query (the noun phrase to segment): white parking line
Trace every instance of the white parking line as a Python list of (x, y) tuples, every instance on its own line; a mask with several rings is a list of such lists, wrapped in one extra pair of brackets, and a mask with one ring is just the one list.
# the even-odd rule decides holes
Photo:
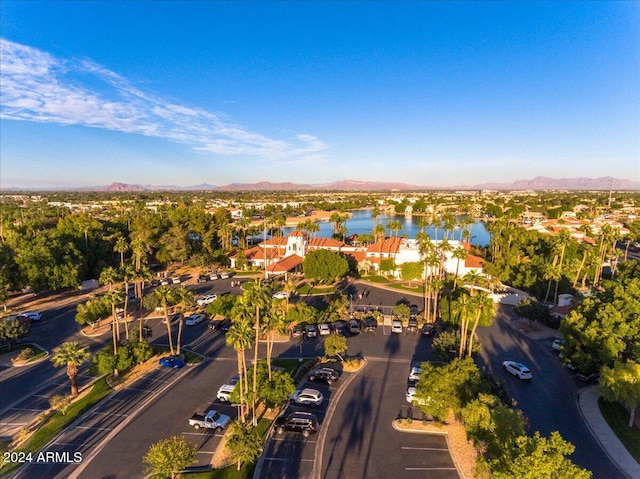
[[(280, 438), (282, 437), (275, 438), (277, 437), (272, 437), (272, 440), (277, 441), (296, 441), (297, 443), (297, 440), (293, 438)], [(314, 444), (318, 442), (316, 441), (314, 441), (306, 440), (305, 443)]]
[[(264, 460), (271, 461), (279, 461), (283, 462), (287, 461), (291, 461), (294, 459), (285, 458), (269, 457), (265, 457)], [(314, 459), (305, 459), (295, 458), (295, 461), (302, 462), (314, 462)]]
[(431, 451), (448, 451), (448, 449), (446, 448), (439, 448), (419, 447), (401, 447), (401, 449), (406, 450), (412, 450)]
[(23, 411), (40, 412), (45, 411), (45, 409), (27, 408), (12, 408), (9, 410)]
[(126, 414), (113, 413), (103, 412), (99, 412), (95, 411), (97, 412), (92, 412), (92, 415), (102, 415), (113, 416), (117, 416), (128, 417), (128, 415)]
[(405, 468), (405, 471), (431, 471), (450, 470), (456, 470), (456, 468), (455, 467), (451, 467), (431, 468), (419, 468), (415, 467), (417, 468)]
[(29, 424), (30, 423), (18, 423), (4, 422), (0, 422), (0, 426), (25, 426)]
[(114, 429), (112, 428), (101, 428), (97, 427), (81, 426), (76, 426), (75, 429), (85, 429), (90, 430), (92, 429), (106, 431), (110, 431)]
[(197, 451), (197, 454), (215, 454), (216, 451)]

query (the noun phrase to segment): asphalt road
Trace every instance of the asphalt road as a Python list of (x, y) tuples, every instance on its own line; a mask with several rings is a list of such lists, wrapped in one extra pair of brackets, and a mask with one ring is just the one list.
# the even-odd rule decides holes
[[(417, 335), (391, 335), (387, 328), (379, 326), (377, 334), (367, 333), (349, 339), (349, 354), (362, 354), (371, 360), (361, 375), (349, 386), (337, 407), (333, 420), (322, 426), (328, 428), (326, 449), (323, 457), (322, 478), (346, 477), (344, 470), (355, 471), (348, 477), (373, 477), (381, 471), (391, 471), (395, 474), (412, 474), (435, 464), (428, 477), (454, 477), (437, 443), (422, 445), (421, 439), (404, 440), (407, 435), (391, 429), (391, 421), (402, 413), (409, 365), (429, 359), (429, 339)], [(576, 406), (575, 383), (549, 350), (550, 341), (532, 341), (510, 327), (508, 309), (502, 309), (492, 328), (479, 328), (478, 334), (484, 346), (481, 361), (498, 379), (504, 380), (509, 391), (530, 421), (530, 431), (539, 430), (544, 436), (556, 429), (577, 447), (571, 459), (581, 466), (593, 471), (595, 479), (625, 479), (602, 451), (582, 421)], [(224, 345), (224, 337), (207, 329), (205, 324), (185, 329), (183, 342), (211, 359), (183, 378), (177, 387), (170, 387), (100, 450), (94, 450), (103, 434), (90, 423), (86, 432), (76, 437), (73, 429), (64, 434), (72, 434), (65, 443), (84, 444), (86, 454), (97, 453), (92, 461), (85, 463), (82, 477), (141, 477), (142, 466), (141, 459), (150, 444), (173, 433), (185, 433), (203, 447), (198, 460), (205, 461), (214, 448), (215, 435), (204, 443), (200, 431), (196, 436), (183, 425), (196, 409), (202, 410), (211, 404), (218, 386), (226, 382), (235, 370), (235, 352)], [(420, 297), (368, 287), (363, 291), (351, 284), (351, 296), (354, 308), (375, 307), (392, 308), (403, 296), (411, 303), (421, 305)], [(317, 356), (322, 354), (321, 338), (275, 344), (274, 356), (290, 357)], [(22, 384), (30, 384), (33, 391), (49, 371), (64, 372), (41, 367), (2, 381), (4, 402), (5, 383), (11, 385), (7, 403)], [(501, 362), (506, 359), (522, 360), (532, 368), (534, 379), (531, 384), (522, 383), (501, 370)], [(193, 285), (200, 294), (233, 291), (229, 280)], [(432, 450), (434, 459), (413, 465), (419, 450)], [(63, 326), (61, 336), (68, 337), (75, 325), (72, 315), (62, 314), (73, 326)], [(161, 333), (165, 327), (158, 322), (154, 336), (157, 342), (167, 342)], [(118, 457), (118, 466), (123, 472), (114, 471), (113, 458)], [(307, 451), (294, 440), (293, 450)], [(307, 457), (305, 452), (300, 456), (302, 465)], [(130, 414), (117, 409), (114, 414)], [(97, 346), (100, 342), (88, 341)]]
[[(493, 374), (495, 378), (504, 382), (509, 393), (517, 402), (517, 407), (524, 412), (529, 421), (529, 432), (540, 431), (543, 436), (548, 436), (553, 431), (559, 431), (563, 438), (575, 446), (576, 450), (570, 457), (573, 462), (593, 472), (593, 479), (622, 479), (626, 478), (606, 456), (580, 416), (577, 404), (576, 388), (581, 386), (560, 363), (550, 347), (552, 339), (548, 338), (535, 341), (513, 329), (508, 323), (514, 318), (511, 307), (505, 306), (500, 309), (492, 327), (478, 329), (478, 335), (483, 346), (480, 362)], [(533, 379), (530, 383), (522, 381), (501, 369), (502, 361), (509, 359), (519, 361), (529, 366), (533, 374)]]

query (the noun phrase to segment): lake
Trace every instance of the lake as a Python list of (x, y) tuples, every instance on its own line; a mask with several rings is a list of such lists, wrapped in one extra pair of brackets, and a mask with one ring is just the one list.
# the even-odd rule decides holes
[[(347, 235), (358, 234), (371, 234), (375, 222), (371, 216), (372, 210), (355, 210), (350, 212), (353, 216), (346, 221)], [(402, 215), (396, 216), (379, 215), (377, 219), (378, 223), (386, 226), (390, 221), (399, 220), (402, 225), (402, 229), (398, 232), (398, 236), (406, 235), (413, 240), (421, 229), (418, 224), (420, 216), (412, 216), (406, 217)], [(490, 239), (490, 234), (486, 229), (484, 223), (480, 221), (476, 221), (471, 226), (471, 243), (480, 246), (485, 246), (489, 245)], [(324, 221), (319, 223), (320, 229), (316, 236), (329, 238), (332, 234), (332, 223)], [(435, 239), (435, 230), (433, 227), (425, 228), (425, 232), (433, 239)], [(461, 228), (456, 228), (454, 234), (454, 239), (459, 241), (461, 234)], [(443, 228), (438, 228), (438, 240), (443, 239)], [(289, 227), (284, 229), (284, 233), (288, 234), (296, 228)], [(396, 231), (390, 232), (387, 227), (387, 235), (395, 235)]]

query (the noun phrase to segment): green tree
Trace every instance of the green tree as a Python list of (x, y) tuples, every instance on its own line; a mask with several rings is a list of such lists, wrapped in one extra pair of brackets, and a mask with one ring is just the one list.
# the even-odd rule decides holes
[(0, 319), (0, 342), (6, 343), (10, 348), (16, 344), (20, 339), (28, 334), (30, 329), (30, 325), (28, 320), (24, 320), (15, 318), (13, 319)]
[(71, 396), (75, 397), (78, 393), (77, 381), (78, 367), (89, 359), (90, 355), (88, 347), (82, 347), (76, 342), (66, 342), (53, 350), (51, 361), (55, 367), (66, 366), (67, 374), (69, 378), (71, 386)]
[(342, 355), (347, 352), (347, 341), (346, 337), (337, 335), (331, 335), (326, 338), (324, 343), (325, 355), (329, 357), (334, 356), (338, 356), (341, 361), (345, 361)]
[(225, 340), (227, 345), (233, 347), (237, 354), (237, 367), (239, 380), (240, 410), (240, 419), (244, 423), (246, 415), (245, 411), (246, 405), (246, 400), (245, 396), (248, 389), (248, 384), (246, 380), (247, 372), (246, 358), (245, 353), (252, 345), (255, 338), (255, 331), (252, 327), (250, 321), (246, 318), (242, 317), (238, 317), (233, 323), (226, 335)]
[(318, 281), (332, 282), (345, 276), (349, 270), (349, 266), (348, 262), (341, 254), (323, 249), (308, 252), (303, 262), (303, 269), (305, 277)]
[(409, 319), (411, 311), (409, 306), (405, 303), (403, 302), (398, 304), (393, 307), (393, 314), (399, 318), (402, 319)]
[(176, 354), (173, 346), (173, 341), (171, 327), (171, 323), (169, 320), (169, 307), (176, 303), (176, 298), (175, 291), (167, 286), (163, 285), (154, 290), (154, 294), (162, 307), (164, 315), (164, 318), (167, 330), (169, 346), (171, 354), (172, 355)]
[(422, 370), (420, 380), (417, 384), (416, 402), (423, 411), (441, 421), (445, 420), (452, 409), (456, 413), (471, 400), (476, 397), (481, 388), (481, 377), (480, 372), (471, 358), (457, 358), (452, 361), (443, 365), (437, 365), (427, 362), (421, 364)]
[(239, 421), (235, 421), (231, 424), (229, 433), (225, 447), (227, 450), (237, 462), (237, 468), (240, 469), (243, 462), (252, 462), (260, 455), (263, 445), (263, 441), (257, 428), (251, 425), (246, 425)]
[(509, 461), (504, 461), (507, 465), (494, 466), (491, 477), (495, 479), (511, 479), (515, 477), (522, 479), (590, 479), (592, 476), (591, 472), (579, 467), (566, 457), (574, 452), (575, 446), (564, 440), (557, 431), (552, 432), (549, 439), (542, 437), (537, 430), (532, 437), (522, 436), (516, 439), (516, 446), (512, 451), (512, 456)]
[(630, 410), (629, 427), (633, 426), (636, 408), (640, 406), (640, 364), (630, 360), (624, 363), (616, 361), (613, 367), (603, 366), (600, 373), (599, 384), (599, 390), (605, 400), (611, 401), (620, 401)]
[(467, 404), (461, 411), (461, 416), (465, 429), (468, 438), (472, 440), (476, 449), (483, 451), (490, 457), (498, 458), (503, 456), (505, 451), (513, 450), (516, 442), (516, 438), (525, 434), (525, 419), (521, 411), (513, 409), (502, 402), (496, 395), (481, 393), (478, 397)]
[(146, 465), (146, 472), (150, 474), (160, 475), (162, 477), (169, 477), (173, 479), (179, 477), (181, 471), (190, 466), (195, 460), (198, 448), (194, 445), (187, 443), (183, 436), (174, 435), (152, 445), (145, 456), (143, 457), (143, 461)]
[(408, 281), (413, 285), (413, 281), (419, 280), (422, 276), (423, 272), (423, 267), (422, 263), (418, 262), (410, 262), (406, 263), (403, 263), (400, 267), (401, 276), (403, 280)]

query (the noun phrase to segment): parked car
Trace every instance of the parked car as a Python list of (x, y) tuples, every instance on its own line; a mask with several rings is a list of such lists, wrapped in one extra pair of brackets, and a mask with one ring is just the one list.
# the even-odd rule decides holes
[(599, 375), (598, 373), (588, 374), (589, 375), (582, 373), (577, 373), (576, 377), (581, 381), (586, 383), (589, 384), (597, 383), (599, 380)]
[(195, 413), (189, 420), (189, 425), (193, 426), (196, 429), (204, 428), (213, 429), (217, 431), (221, 431), (228, 425), (231, 420), (229, 416), (221, 414), (215, 410), (210, 410), (205, 414)]
[(215, 294), (210, 294), (202, 297), (197, 300), (196, 303), (199, 306), (203, 306), (207, 305), (211, 303), (217, 299), (217, 295)]
[(185, 366), (185, 361), (180, 358), (176, 356), (167, 356), (159, 359), (159, 365), (163, 367), (170, 368), (181, 368)]
[(363, 331), (366, 332), (376, 332), (377, 330), (377, 323), (376, 319), (371, 317), (368, 317), (363, 320)]
[(287, 416), (280, 416), (275, 419), (275, 428), (278, 434), (281, 434), (285, 431), (289, 431), (301, 433), (303, 437), (307, 437), (311, 434), (317, 432), (319, 424), (316, 416), (311, 413), (298, 411), (292, 413)]
[(220, 387), (217, 392), (217, 399), (222, 402), (229, 402), (231, 394), (235, 388), (235, 384), (225, 384), (221, 386)]
[(176, 276), (171, 278), (171, 282), (174, 284), (179, 284), (183, 281), (182, 280), (180, 277)]
[(557, 351), (560, 351), (565, 342), (565, 340), (563, 339), (555, 339), (552, 343), (551, 348)]
[(317, 336), (318, 330), (315, 324), (309, 324), (305, 326), (305, 333), (306, 337), (311, 338), (313, 338)]
[(417, 388), (413, 386), (409, 387), (408, 388), (406, 394), (406, 401), (413, 405), (422, 405), (426, 403), (425, 399), (420, 399), (416, 398)]
[(329, 335), (331, 332), (331, 327), (329, 323), (320, 323), (318, 327), (319, 335), (322, 336)]
[(228, 330), (231, 325), (231, 321), (227, 319), (222, 319), (224, 320), (219, 320), (211, 321), (209, 324), (208, 328), (214, 331), (218, 331), (219, 330), (225, 332), (229, 331)]
[(503, 369), (522, 380), (532, 380), (532, 375), (530, 369), (521, 363), (514, 361), (508, 360), (503, 362)]
[(298, 338), (302, 337), (305, 333), (305, 329), (307, 325), (307, 323), (306, 322), (302, 322), (297, 324), (293, 326), (291, 330), (291, 334), (293, 338)]
[(300, 405), (306, 405), (311, 407), (315, 407), (320, 405), (324, 399), (323, 394), (319, 391), (315, 389), (310, 388), (296, 389), (290, 398), (290, 402)]
[(434, 324), (430, 323), (426, 323), (428, 324), (424, 324), (421, 330), (421, 334), (425, 336), (429, 337), (433, 336), (435, 332), (435, 328)]
[[(168, 318), (170, 323), (173, 323), (183, 318), (183, 314), (181, 313), (174, 313), (176, 314), (169, 315)], [(166, 318), (163, 318), (162, 321), (163, 324), (166, 324)]]
[(353, 319), (352, 319), (348, 321), (348, 327), (349, 333), (353, 335), (361, 333), (360, 332), (360, 324), (357, 320)]
[(417, 319), (409, 319), (407, 329), (406, 327), (406, 332), (410, 333), (414, 333), (418, 331), (418, 323)]
[(163, 278), (160, 280), (160, 284), (163, 285), (167, 285), (171, 284), (171, 278)]
[(318, 367), (310, 372), (309, 379), (312, 381), (317, 381), (324, 382), (330, 385), (337, 381), (339, 378), (339, 373), (334, 369), (330, 367)]
[(230, 274), (228, 273), (221, 273), (220, 275), (220, 279), (228, 279), (230, 278)]
[(392, 321), (391, 332), (394, 333), (399, 334), (403, 333), (403, 326), (401, 321), (396, 319)]
[(275, 299), (285, 299), (289, 298), (289, 292), (284, 291), (280, 291), (275, 293), (271, 296)]
[(209, 276), (209, 279), (212, 280), (217, 280), (219, 279), (219, 275), (215, 273), (211, 273)]
[(422, 372), (422, 368), (414, 366), (411, 369), (408, 377), (409, 381), (413, 381), (417, 382), (419, 379)]
[(333, 329), (335, 334), (343, 336), (346, 336), (347, 332), (347, 325), (346, 321), (342, 320), (338, 320), (333, 322)]
[(153, 335), (153, 331), (151, 327), (147, 325), (143, 325), (145, 326), (142, 326), (142, 337), (146, 339), (147, 338), (151, 338)]
[(25, 320), (34, 321), (38, 321), (42, 319), (41, 313), (39, 312), (26, 312), (18, 314), (17, 318), (20, 319), (24, 318)]
[(184, 324), (187, 326), (192, 326), (196, 325), (200, 323), (206, 318), (205, 314), (192, 314), (191, 316), (187, 317)]
[(200, 283), (204, 283), (210, 280), (210, 279), (209, 275), (203, 274), (202, 274), (198, 276), (198, 278), (197, 282)]

